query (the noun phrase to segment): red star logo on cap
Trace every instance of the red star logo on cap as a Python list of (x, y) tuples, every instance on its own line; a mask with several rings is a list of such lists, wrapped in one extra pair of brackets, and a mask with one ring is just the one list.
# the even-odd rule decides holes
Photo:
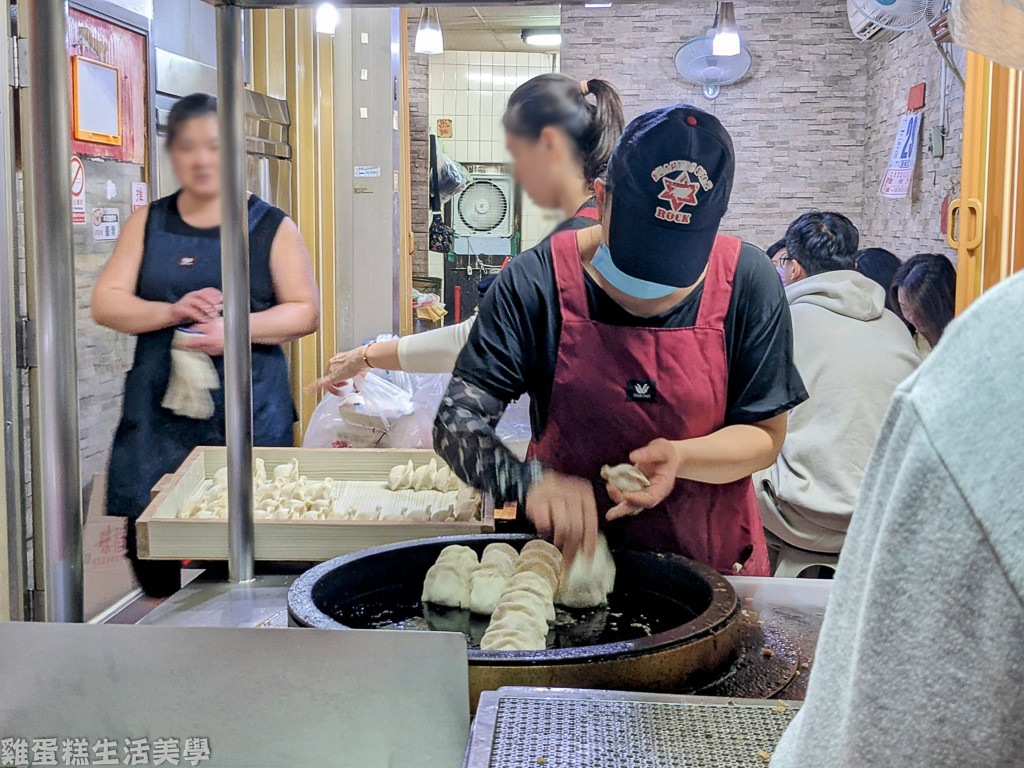
[(659, 199), (668, 202), (676, 213), (681, 211), (684, 206), (696, 206), (698, 203), (696, 195), (699, 185), (691, 181), (688, 173), (683, 171), (675, 181), (666, 176), (662, 180), (665, 188), (659, 195)]

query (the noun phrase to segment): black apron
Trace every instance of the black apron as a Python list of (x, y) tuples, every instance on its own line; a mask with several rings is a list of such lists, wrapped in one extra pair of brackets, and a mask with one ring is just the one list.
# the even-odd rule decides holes
[[(138, 335), (133, 367), (126, 376), (122, 417), (112, 445), (107, 484), (107, 513), (136, 519), (149, 503), (151, 489), (163, 475), (174, 472), (196, 446), (225, 445), (223, 357), (212, 358), (222, 387), (212, 392), (215, 412), (209, 420), (197, 420), (175, 415), (161, 406), (170, 374), (170, 351), (174, 327)], [(183, 222), (177, 213), (176, 194), (154, 202), (149, 211), (137, 295), (146, 300), (173, 303), (192, 291), (208, 287), (222, 289), (219, 229), (199, 230)], [(281, 345), (252, 345), (254, 445), (267, 446), (292, 446), (296, 414), (290, 391), (287, 362)], [(270, 273), (270, 245), (284, 213), (254, 196), (249, 199), (250, 271), (250, 309), (254, 314), (277, 304)]]

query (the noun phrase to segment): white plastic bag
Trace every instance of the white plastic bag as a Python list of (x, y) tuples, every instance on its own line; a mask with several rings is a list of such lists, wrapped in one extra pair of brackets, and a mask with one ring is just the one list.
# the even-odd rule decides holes
[(509, 404), (496, 428), (497, 437), (515, 454), (520, 461), (525, 461), (527, 452), (532, 436), (532, 430), (530, 418), (530, 399), (528, 395), (524, 395), (517, 400)]
[(314, 412), (303, 442), (303, 447), (372, 448), (381, 446), (384, 439), (401, 419), (413, 413), (414, 407), (411, 393), (380, 373), (371, 371), (342, 388), (340, 397), (327, 392)]

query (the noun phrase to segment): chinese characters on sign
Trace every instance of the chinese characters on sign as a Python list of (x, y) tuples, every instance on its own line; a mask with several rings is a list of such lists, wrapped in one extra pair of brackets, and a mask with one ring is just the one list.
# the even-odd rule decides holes
[(132, 211), (134, 212), (145, 207), (148, 203), (148, 185), (144, 182), (132, 182), (131, 186), (132, 202)]
[(86, 224), (86, 209), (84, 189), (85, 183), (85, 175), (83, 163), (77, 156), (72, 156), (71, 162), (72, 217), (74, 225), (82, 225)]
[(194, 767), (211, 760), (209, 739), (205, 737), (169, 738), (126, 738), (120, 744), (114, 739), (101, 738), (92, 743), (86, 737), (58, 738), (51, 737), (30, 739), (14, 737), (0, 738), (0, 766), (18, 768), (41, 766), (161, 765)]
[(896, 199), (909, 197), (916, 160), (921, 123), (921, 112), (912, 112), (903, 116), (886, 173), (882, 182), (879, 193), (883, 197)]
[(94, 241), (107, 241), (116, 240), (120, 234), (119, 219), (119, 212), (117, 208), (95, 208), (93, 211), (93, 237)]

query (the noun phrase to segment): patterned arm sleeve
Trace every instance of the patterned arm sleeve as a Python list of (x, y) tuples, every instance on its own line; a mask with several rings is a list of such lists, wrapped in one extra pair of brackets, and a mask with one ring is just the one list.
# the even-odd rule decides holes
[(437, 452), (462, 480), (493, 497), (497, 507), (512, 502), (524, 503), (526, 492), (532, 482), (539, 474), (539, 466), (532, 462), (520, 462), (515, 456), (496, 436), (496, 427), (508, 403), (457, 376), (452, 379), (448, 390), (441, 402), (434, 428), (434, 445)]

